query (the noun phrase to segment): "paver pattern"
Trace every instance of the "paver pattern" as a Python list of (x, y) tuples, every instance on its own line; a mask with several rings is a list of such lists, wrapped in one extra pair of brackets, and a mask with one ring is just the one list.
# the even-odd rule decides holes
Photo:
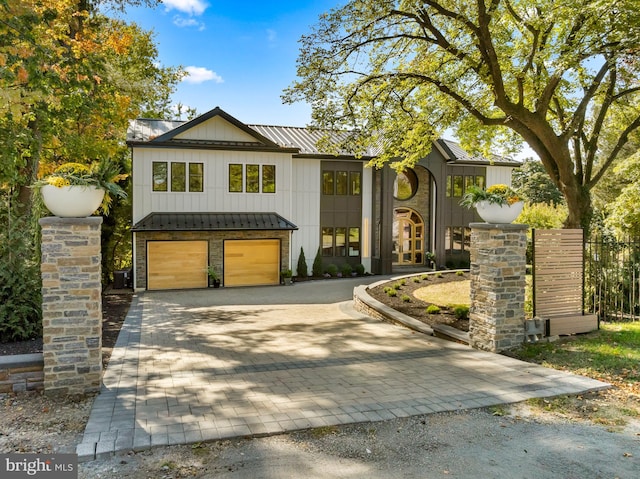
[(82, 440), (77, 449), (80, 461), (103, 457), (117, 452), (243, 436), (271, 434), (314, 427), (381, 420), (506, 403), (607, 387), (604, 383), (452, 343), (369, 318), (353, 310), (351, 302), (328, 292), (323, 300), (322, 282), (283, 287), (248, 288), (233, 290), (177, 292), (148, 292), (135, 297), (103, 379), (102, 391), (96, 399)]

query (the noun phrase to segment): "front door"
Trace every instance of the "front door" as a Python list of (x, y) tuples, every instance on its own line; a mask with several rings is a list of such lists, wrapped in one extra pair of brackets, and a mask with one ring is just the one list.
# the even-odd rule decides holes
[(418, 213), (411, 209), (407, 208), (398, 208), (394, 210), (393, 237), (393, 253), (392, 260), (394, 265), (400, 265), (423, 264), (424, 260), (423, 256), (424, 244), (424, 224), (422, 219)]

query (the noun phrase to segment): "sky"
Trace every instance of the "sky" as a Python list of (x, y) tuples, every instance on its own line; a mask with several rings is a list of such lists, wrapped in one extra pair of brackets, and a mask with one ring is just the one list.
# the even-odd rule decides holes
[(320, 14), (340, 5), (340, 0), (162, 0), (162, 4), (155, 8), (128, 8), (124, 17), (155, 33), (155, 41), (159, 51), (159, 61), (164, 66), (182, 66), (188, 73), (173, 96), (174, 103), (196, 108), (200, 115), (218, 106), (244, 123), (286, 126), (306, 126), (311, 122), (310, 107), (303, 103), (283, 106), (281, 98), (284, 89), (296, 80), (296, 61), (299, 50), (298, 40), (316, 24)]

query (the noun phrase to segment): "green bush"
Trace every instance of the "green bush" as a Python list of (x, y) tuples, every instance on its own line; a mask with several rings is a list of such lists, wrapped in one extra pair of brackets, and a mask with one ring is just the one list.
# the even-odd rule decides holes
[(326, 272), (332, 277), (337, 277), (338, 273), (338, 267), (334, 264), (329, 264), (326, 269)]
[(460, 320), (463, 320), (468, 319), (469, 315), (469, 306), (465, 305), (452, 305), (451, 308), (455, 317)]
[(428, 274), (425, 274), (421, 276), (421, 279), (425, 281), (431, 280), (430, 279), (430, 278)]
[(394, 283), (392, 287), (394, 290), (398, 290), (402, 288), (402, 285), (399, 283)]
[[(0, 232), (0, 342), (8, 342), (31, 339), (42, 335), (41, 308), (41, 282), (40, 269), (34, 252), (33, 237), (27, 221), (21, 218), (15, 217), (4, 209), (0, 214), (0, 219), (5, 227)], [(3, 203), (1, 208), (7, 205)]]
[(348, 263), (344, 263), (341, 267), (341, 272), (343, 277), (348, 277), (352, 275), (353, 270), (352, 266)]
[(457, 271), (456, 274), (458, 276), (464, 276), (464, 272), (462, 271)]
[(413, 282), (416, 283), (420, 283), (421, 281), (420, 277), (416, 276), (414, 277), (413, 278)]
[(437, 305), (431, 304), (426, 309), (426, 313), (429, 314), (436, 314), (440, 313), (441, 309)]
[(363, 276), (365, 273), (365, 268), (363, 264), (359, 264), (355, 266), (355, 270), (358, 275), (359, 276)]
[(410, 296), (405, 294), (406, 295), (402, 295), (401, 298), (403, 302), (410, 302), (411, 300)]
[(387, 295), (390, 297), (394, 297), (397, 296), (397, 292), (396, 290), (391, 288), (387, 291)]
[(301, 278), (307, 278), (308, 276), (308, 269), (304, 252), (303, 248), (301, 246), (300, 251), (300, 253), (297, 264), (297, 276)]
[(312, 275), (315, 277), (321, 277), (323, 274), (323, 261), (320, 248), (318, 248), (316, 255), (313, 262), (312, 269)]

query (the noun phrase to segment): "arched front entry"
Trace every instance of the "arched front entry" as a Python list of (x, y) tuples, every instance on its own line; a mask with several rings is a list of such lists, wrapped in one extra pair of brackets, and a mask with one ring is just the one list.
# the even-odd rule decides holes
[(424, 254), (425, 227), (422, 217), (414, 210), (410, 208), (397, 208), (394, 210), (393, 233), (393, 246), (392, 261), (394, 265), (401, 265), (424, 264)]

